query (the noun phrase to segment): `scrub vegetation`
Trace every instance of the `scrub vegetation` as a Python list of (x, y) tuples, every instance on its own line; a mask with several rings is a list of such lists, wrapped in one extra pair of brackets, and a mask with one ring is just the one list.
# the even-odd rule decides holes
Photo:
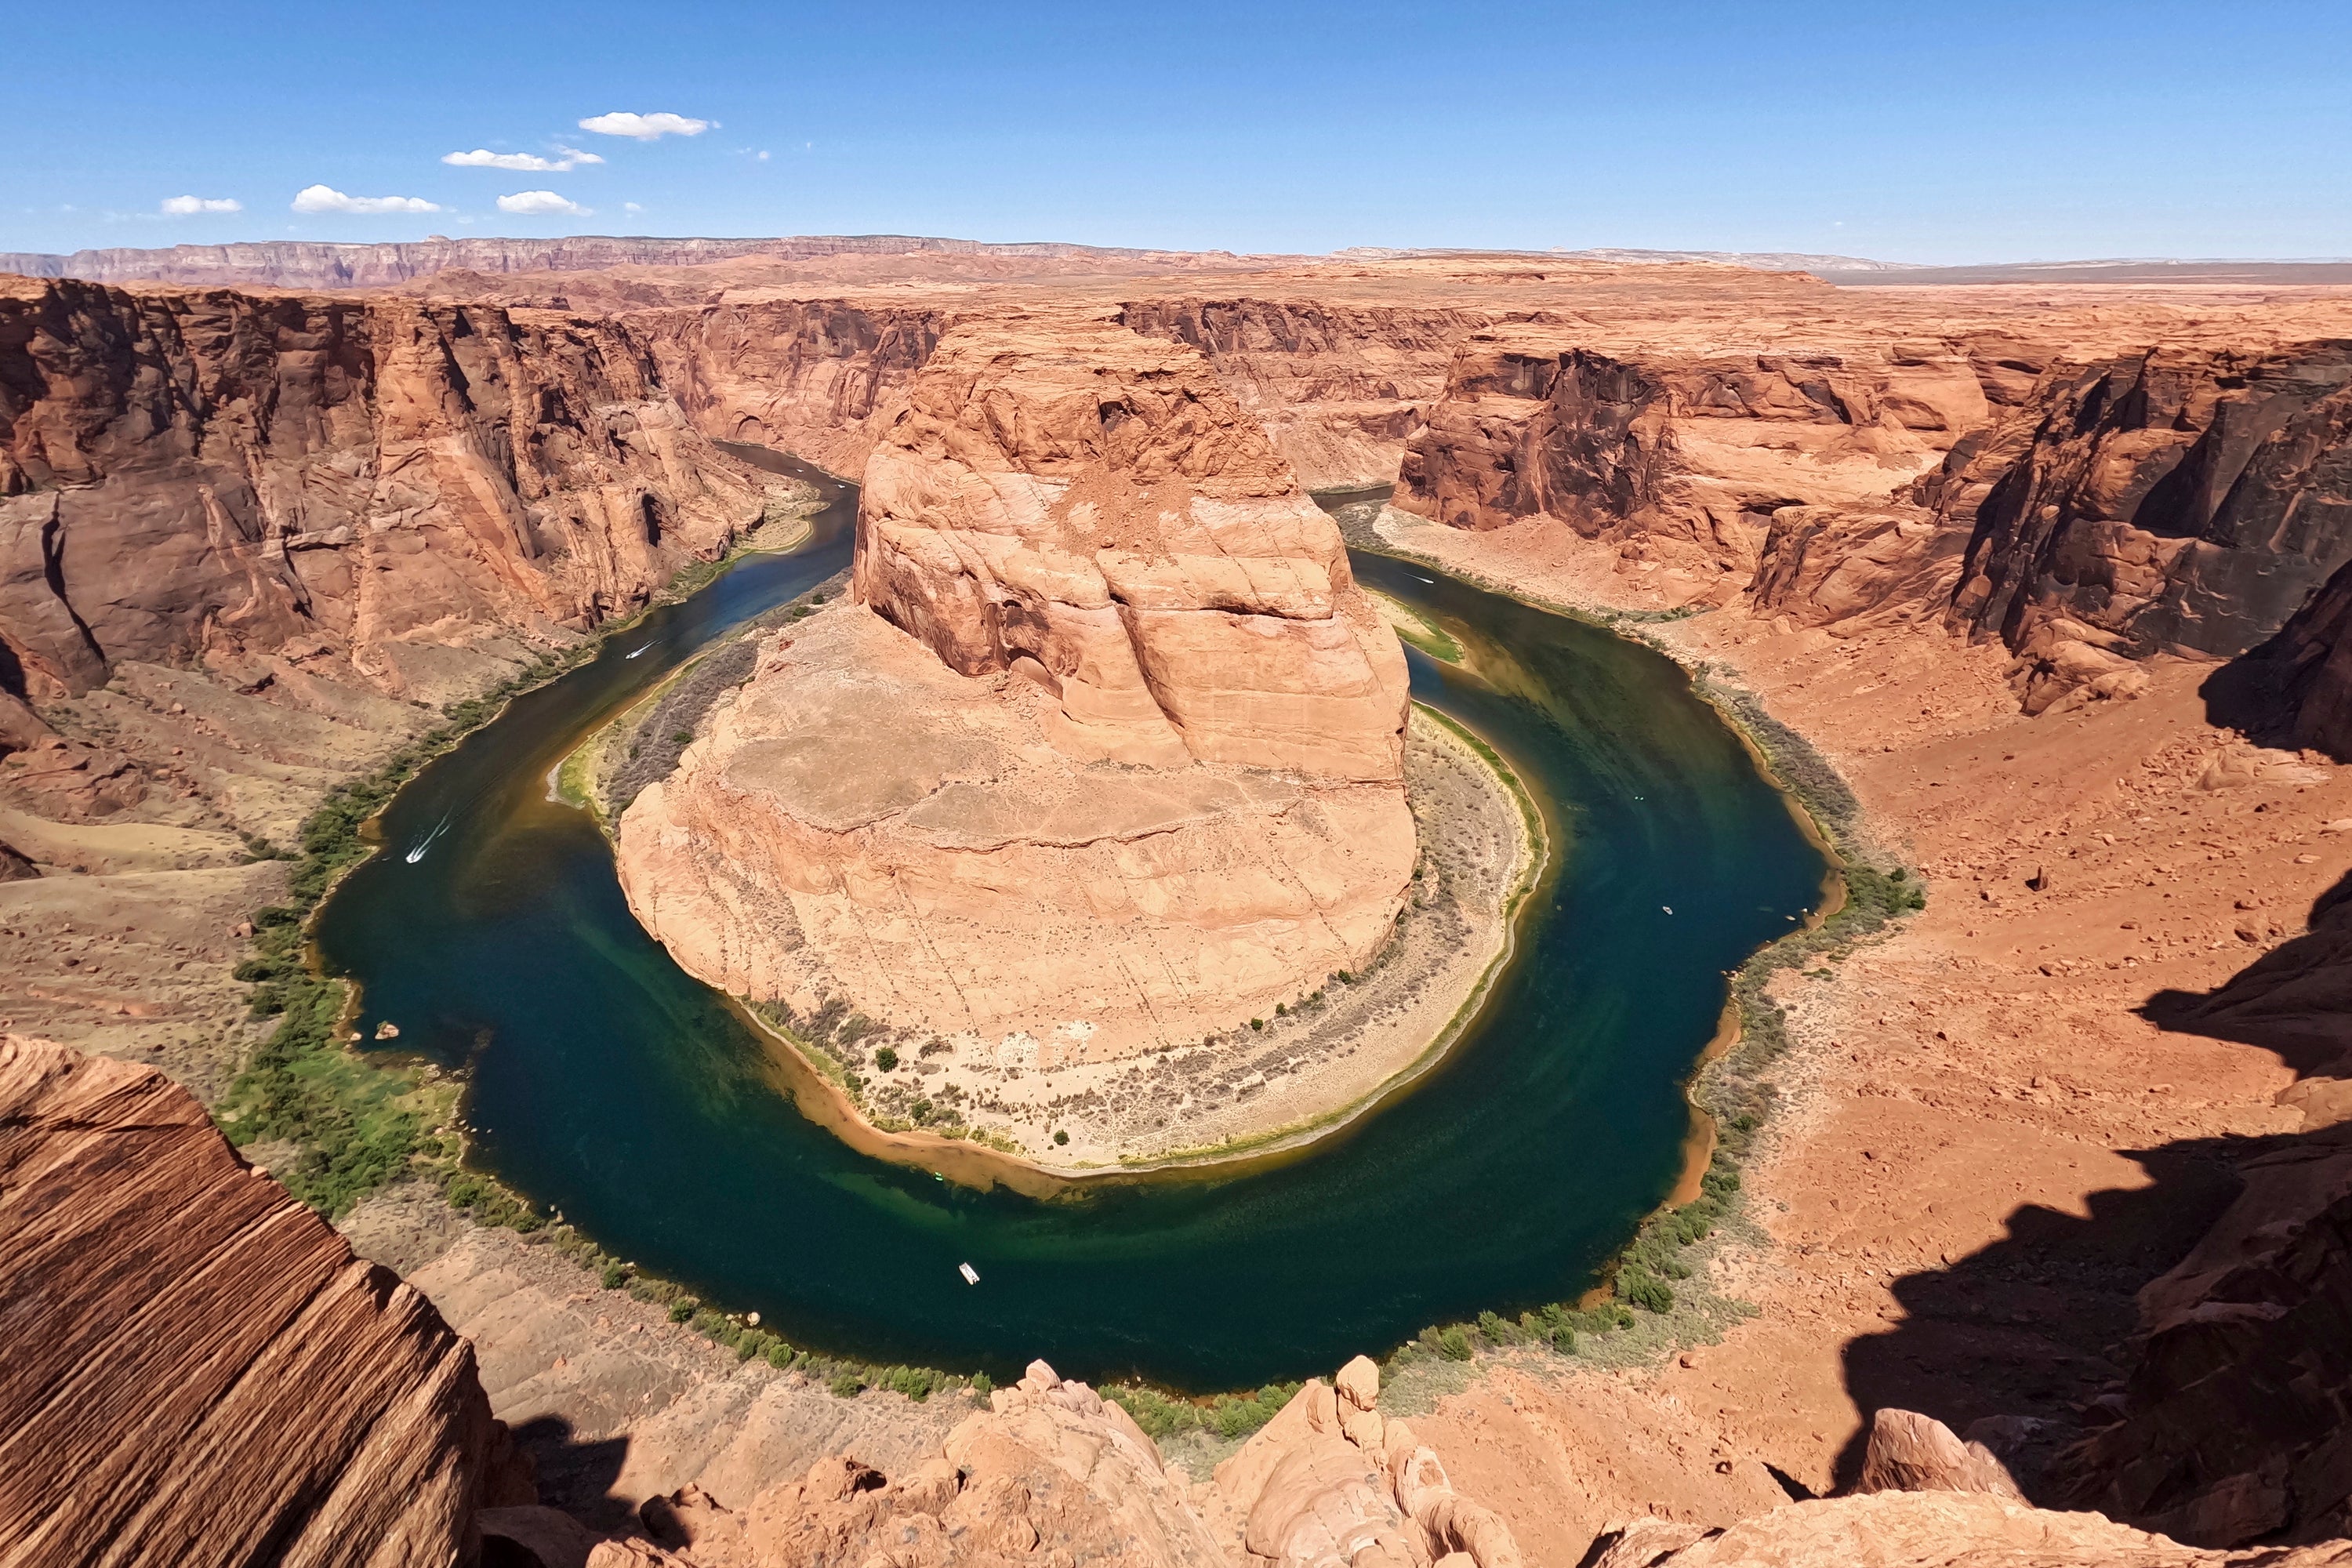
[(348, 986), (314, 972), (304, 948), (307, 921), (339, 878), (373, 851), (362, 827), (428, 762), (497, 715), (511, 697), (554, 678), (594, 654), (593, 642), (541, 658), (481, 695), (446, 705), (438, 724), (412, 740), (372, 773), (335, 787), (303, 823), (298, 851), (268, 857), (292, 860), (285, 902), (254, 911), (252, 952), (234, 973), (252, 985), (248, 1005), (253, 1018), (278, 1020), (215, 1108), (215, 1118), (234, 1145), (291, 1144), (292, 1161), (273, 1172), (299, 1199), (330, 1216), (340, 1215), (370, 1192), (412, 1172), (446, 1181), (457, 1166), (457, 1140), (436, 1131), (454, 1115), (457, 1087), (437, 1069), (362, 1055), (337, 1038), (348, 1004)]

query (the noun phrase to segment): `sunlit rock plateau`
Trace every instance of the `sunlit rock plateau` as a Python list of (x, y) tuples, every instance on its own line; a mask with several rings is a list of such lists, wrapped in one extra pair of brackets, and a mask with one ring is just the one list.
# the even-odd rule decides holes
[(1049, 1069), (1197, 1044), (1318, 991), (1335, 972), (1363, 967), (1393, 931), (1417, 853), (1403, 778), (1407, 700), (1401, 647), (1352, 579), (1339, 533), (1192, 350), (1079, 315), (980, 320), (949, 333), (872, 454), (859, 516), (853, 599), (771, 637), (750, 682), (719, 710), (674, 775), (640, 795), (618, 829), (623, 880), (635, 910), (688, 969), (726, 990), (807, 1016), (837, 1000), (878, 1026), (929, 1037), (920, 1047), (999, 1068)]

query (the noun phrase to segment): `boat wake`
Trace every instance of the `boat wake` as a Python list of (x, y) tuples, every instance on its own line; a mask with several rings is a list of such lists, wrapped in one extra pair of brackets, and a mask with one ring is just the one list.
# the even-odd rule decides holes
[(625, 658), (633, 659), (648, 650), (654, 646), (654, 642), (650, 641), (638, 648), (625, 655)]
[(404, 858), (406, 863), (413, 865), (421, 861), (433, 844), (447, 830), (454, 817), (454, 814), (444, 817), (434, 828), (409, 848)]

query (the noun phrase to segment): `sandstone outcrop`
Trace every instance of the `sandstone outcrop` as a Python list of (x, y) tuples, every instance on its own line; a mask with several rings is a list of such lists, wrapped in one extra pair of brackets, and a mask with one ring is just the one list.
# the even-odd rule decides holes
[(1864, 1493), (1909, 1491), (1980, 1492), (2023, 1500), (2019, 1487), (1999, 1458), (1981, 1443), (1965, 1442), (1942, 1423), (1912, 1411), (1884, 1407), (1874, 1414), (1863, 1468), (1854, 1489)]
[(934, 351), (950, 320), (949, 310), (938, 306), (864, 304), (836, 300), (732, 300), (698, 310), (649, 311), (632, 320), (662, 374), (698, 428), (716, 438), (779, 447), (837, 475), (859, 476), (880, 428), (902, 406), (906, 389)]
[(2352, 561), (2342, 566), (2290, 617), (2272, 640), (2249, 656), (2245, 669), (2294, 743), (2316, 749), (2337, 761), (2352, 761)]
[(1967, 464), (1948, 468), (1948, 515), (1973, 525), (1969, 554), (1953, 611), (1962, 624), (2022, 648), (2038, 626), (2063, 617), (2090, 629), (2078, 641), (2111, 640), (2119, 649), (2234, 656), (2273, 634), (2352, 552), (2352, 342), (2307, 342), (2269, 353), (2157, 350), (2049, 374), (2016, 422), (2032, 426), (2021, 454), (1996, 437)]
[(124, 659), (169, 664), (324, 647), (345, 655), (382, 690), (444, 701), (478, 680), (483, 666), (457, 650), (500, 636), (543, 647), (640, 604), (685, 563), (711, 556), (761, 514), (770, 484), (713, 449), (664, 388), (641, 345), (606, 324), (478, 307), (151, 290), (20, 281), (0, 286), (0, 687), (41, 700), (100, 686)]
[(1591, 1563), (1593, 1568), (2335, 1568), (2352, 1560), (2352, 1543), (2227, 1552), (2197, 1550), (2091, 1513), (2044, 1510), (1989, 1495), (1931, 1491), (1889, 1493), (1795, 1503), (1719, 1529), (1654, 1519), (1626, 1525)]
[(1383, 1422), (1376, 1408), (1378, 1371), (1360, 1357), (1331, 1385), (1316, 1379), (1217, 1471), (1213, 1484), (1192, 1483), (1117, 1405), (1039, 1362), (949, 1435), (940, 1455), (903, 1478), (888, 1477), (848, 1456), (835, 1456), (733, 1510), (694, 1487), (646, 1501), (640, 1512), (646, 1538), (604, 1542), (588, 1558), (589, 1568), (842, 1568), (886, 1561), (901, 1568), (953, 1568), (1024, 1562), (1066, 1565), (1108, 1562), (1163, 1568), (1523, 1568), (1517, 1544), (1496, 1515), (1454, 1492), (1437, 1457), (1401, 1422)]
[(1384, 1418), (1377, 1408), (1379, 1370), (1360, 1356), (1341, 1370), (1333, 1385), (1314, 1379), (1270, 1422), (1214, 1472), (1214, 1501), (1239, 1536), (1236, 1561), (1250, 1568), (1423, 1568), (1431, 1563), (1465, 1568), (1522, 1568), (1524, 1560), (1509, 1528), (1492, 1510), (1457, 1493), (1439, 1457), (1402, 1420)]
[(470, 1561), (469, 1520), (478, 1505), (530, 1501), (528, 1481), (500, 1463), (506, 1442), (476, 1380), (472, 1353), (418, 1293), (353, 1254), (333, 1229), (229, 1149), (194, 1099), (152, 1069), (93, 1058), (47, 1042), (0, 1036), (0, 1561), (39, 1564), (289, 1563), (406, 1565)]
[(689, 970), (729, 990), (808, 1012), (836, 997), (882, 1026), (941, 1037), (961, 1056), (1024, 1068), (1112, 1059), (1238, 1026), (1365, 961), (1388, 935), (1412, 870), (1414, 836), (1401, 782), (1406, 678), (1399, 644), (1353, 584), (1338, 534), (1194, 353), (1097, 320), (967, 322), (945, 335), (869, 462), (858, 527), (856, 598), (772, 637), (753, 675), (665, 782), (642, 792), (618, 830), (622, 878), (635, 910)]
[(950, 1433), (940, 1454), (904, 1478), (890, 1478), (846, 1455), (820, 1459), (803, 1479), (770, 1489), (739, 1510), (728, 1510), (696, 1488), (646, 1502), (640, 1517), (659, 1555), (633, 1542), (598, 1546), (590, 1568), (622, 1568), (648, 1560), (716, 1568), (856, 1568), (882, 1554), (903, 1568), (949, 1568), (1023, 1561), (1071, 1564), (1108, 1560), (1168, 1568), (1227, 1568), (1225, 1555), (1190, 1502), (1186, 1481), (1164, 1468), (1156, 1447), (1117, 1405), (1036, 1362), (1018, 1384), (991, 1394), (991, 1410), (970, 1416)]
[(2028, 712), (2058, 703), (2137, 695), (2147, 683), (2137, 661), (2153, 653), (2225, 658), (2244, 652), (2297, 617), (2274, 653), (2287, 664), (2302, 734), (2335, 735), (2341, 700), (2327, 661), (2342, 605), (2318, 591), (2352, 554), (2352, 349), (2333, 341), (2275, 348), (2151, 350), (2084, 363), (2058, 360), (2014, 405), (1956, 442), (1937, 469), (1873, 506), (1775, 510), (1751, 593), (1760, 606), (1851, 633), (1890, 622), (1936, 620), (2010, 647)]
[(1201, 352), (1249, 415), (1258, 419), (1302, 483), (1316, 489), (1374, 487), (1393, 482), (1408, 440), (1421, 429), (1429, 405), (1444, 395), (1449, 365), (1461, 341), (1489, 321), (1486, 312), (1475, 310), (1347, 305), (1311, 299), (1244, 296), (1213, 300), (1194, 298), (1137, 300), (1122, 306), (1119, 320), (1138, 333), (1172, 338)]
[(1586, 538), (1641, 536), (1643, 542), (1711, 563), (1745, 584), (1769, 519), (1783, 507), (1857, 504), (1880, 497), (1934, 465), (1961, 434), (1987, 419), (1988, 396), (1965, 352), (1947, 342), (1900, 343), (1845, 353), (1642, 353), (1609, 348), (1603, 333), (1528, 326), (1477, 334), (1462, 349), (1426, 428), (1403, 455), (1395, 505), (1458, 528), (1489, 528), (1536, 516), (1555, 518)]

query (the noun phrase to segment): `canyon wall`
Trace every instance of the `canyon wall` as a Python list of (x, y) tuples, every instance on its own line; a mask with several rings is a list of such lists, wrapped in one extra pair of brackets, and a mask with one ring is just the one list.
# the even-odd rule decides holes
[(90, 689), (122, 661), (180, 664), (305, 644), (344, 654), (381, 691), (443, 700), (479, 679), (478, 666), (451, 650), (494, 633), (544, 647), (638, 605), (685, 563), (715, 555), (762, 511), (766, 482), (713, 449), (663, 386), (645, 349), (610, 324), (491, 308), (115, 289), (66, 281), (0, 286), (0, 637), (8, 690), (42, 699)]
[(1338, 533), (1195, 352), (1080, 314), (971, 319), (944, 335), (869, 458), (858, 523), (856, 597), (769, 639), (749, 684), (717, 710), (672, 777), (643, 791), (619, 825), (620, 868), (632, 905), (688, 969), (723, 988), (809, 1012), (837, 997), (885, 1027), (941, 1037), (953, 1062), (1040, 1069), (1198, 1042), (1316, 990), (1333, 971), (1359, 967), (1390, 931), (1414, 861), (1414, 831), (1400, 779), (1407, 686), (1401, 647), (1353, 583)]
[(1882, 495), (1935, 464), (1960, 434), (1987, 419), (1988, 392), (1961, 348), (1946, 342), (1899, 343), (1838, 353), (1633, 353), (1598, 347), (1591, 331), (1525, 327), (1475, 335), (1451, 367), (1444, 395), (1402, 459), (1395, 505), (1448, 525), (1478, 530), (1537, 517), (1556, 518), (1587, 539), (1612, 538), (1713, 564), (1746, 582), (1771, 515), (1787, 507), (1853, 505)]
[(47, 1564), (267, 1562), (394, 1567), (472, 1560), (471, 1519), (478, 1506), (536, 1500), (476, 1380), (472, 1351), (415, 1291), (354, 1255), (335, 1230), (228, 1148), (196, 1101), (154, 1069), (89, 1058), (51, 1043), (0, 1036), (0, 1561)]
[(941, 307), (891, 307), (838, 300), (778, 300), (651, 312), (631, 317), (630, 328), (644, 339), (663, 379), (699, 429), (712, 437), (782, 448), (834, 474), (854, 479), (862, 473), (877, 432), (902, 404), (906, 389), (935, 349), (951, 316)]
[[(1890, 623), (1939, 623), (2017, 653), (2020, 689), (2030, 712), (2070, 698), (2128, 696), (2145, 688), (2136, 662), (2152, 653), (2226, 658), (2276, 633), (2352, 555), (2352, 348), (2340, 341), (2153, 348), (2085, 360), (2005, 331), (1774, 353), (1607, 350), (1591, 331), (1514, 326), (1475, 335), (1402, 459), (1395, 505), (1456, 528), (1486, 529), (1549, 517), (1626, 557), (1719, 572), (1712, 604), (1744, 591), (1762, 611), (1851, 633)], [(2306, 635), (2297, 665), (2324, 685)]]
[(1489, 319), (1476, 310), (1341, 304), (1311, 299), (1237, 296), (1224, 299), (1170, 298), (1130, 300), (1121, 308), (1120, 321), (1138, 333), (1171, 338), (1201, 352), (1247, 413), (1259, 421), (1301, 482), (1311, 489), (1366, 488), (1391, 483), (1408, 441), (1422, 427), (1428, 406), (1443, 395), (1456, 346)]
[[(1955, 444), (1937, 469), (1874, 507), (1775, 513), (1755, 592), (1759, 604), (1816, 626), (1933, 616), (1978, 638), (1997, 637), (2016, 654), (2027, 710), (2039, 711), (2078, 692), (2095, 698), (2135, 694), (2146, 685), (2134, 661), (2157, 652), (2203, 658), (2237, 656), (2277, 632), (2352, 554), (2352, 350), (2338, 342), (2248, 349), (2172, 349), (2051, 366), (2022, 402)], [(2293, 658), (2321, 687), (2326, 681), (2312, 639), (2326, 621), (2305, 618)], [(2311, 725), (2325, 730), (2326, 698), (2313, 689)]]

